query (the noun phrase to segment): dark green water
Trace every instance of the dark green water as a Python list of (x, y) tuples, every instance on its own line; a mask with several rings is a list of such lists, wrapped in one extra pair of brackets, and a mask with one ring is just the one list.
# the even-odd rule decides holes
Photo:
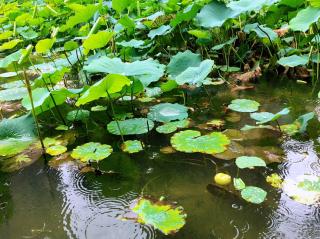
[[(77, 167), (70, 162), (53, 169), (45, 165), (41, 159), (32, 165), (14, 173), (0, 175), (0, 238), (8, 239), (27, 238), (127, 239), (132, 238), (174, 238), (193, 239), (216, 238), (243, 238), (247, 239), (268, 238), (320, 238), (320, 212), (318, 206), (307, 206), (291, 200), (283, 191), (273, 188), (265, 182), (265, 176), (273, 172), (278, 172), (284, 179), (307, 173), (320, 176), (320, 163), (316, 149), (319, 145), (318, 139), (319, 131), (318, 121), (314, 120), (308, 129), (309, 136), (298, 139), (287, 138), (283, 141), (276, 137), (272, 140), (266, 140), (260, 135), (259, 139), (246, 142), (245, 148), (257, 146), (271, 146), (283, 149), (285, 162), (281, 164), (271, 164), (267, 170), (248, 170), (237, 172), (234, 162), (217, 159), (209, 155), (176, 153), (166, 154), (160, 152), (161, 147), (170, 146), (170, 136), (161, 135), (154, 132), (147, 137), (142, 137), (147, 146), (145, 151), (137, 154), (129, 155), (118, 151), (102, 162), (100, 168), (106, 171), (112, 170), (118, 173), (98, 176), (92, 173), (81, 174)], [(291, 114), (281, 119), (281, 123), (291, 123), (297, 116), (314, 110), (318, 103), (311, 96), (311, 87), (307, 85), (299, 85), (292, 81), (278, 82), (273, 79), (272, 83), (263, 82), (258, 84), (256, 90), (232, 93), (223, 86), (214, 87), (210, 89), (211, 100), (204, 91), (196, 91), (188, 96), (187, 104), (196, 111), (190, 114), (196, 125), (215, 118), (227, 118), (223, 108), (234, 98), (248, 98), (258, 100), (262, 105), (262, 110), (269, 111), (274, 113), (285, 107), (291, 107)], [(188, 215), (185, 227), (173, 236), (165, 236), (151, 227), (122, 219), (132, 201), (143, 192), (156, 198), (162, 196), (183, 206)], [(211, 183), (216, 171), (228, 172), (233, 176), (239, 175), (250, 185), (260, 186), (268, 192), (267, 201), (260, 205), (249, 204), (238, 198), (227, 194), (223, 195), (207, 191), (207, 185)], [(107, 117), (103, 115), (94, 115), (97, 124), (88, 127), (88, 136), (84, 126), (79, 126), (80, 136), (75, 144), (96, 141), (112, 144), (115, 149), (119, 142), (119, 138), (108, 136), (102, 123)], [(240, 122), (227, 122), (225, 128), (239, 129), (247, 123), (254, 124), (247, 114), (241, 114)], [(182, 98), (177, 96), (178, 101), (182, 102)]]

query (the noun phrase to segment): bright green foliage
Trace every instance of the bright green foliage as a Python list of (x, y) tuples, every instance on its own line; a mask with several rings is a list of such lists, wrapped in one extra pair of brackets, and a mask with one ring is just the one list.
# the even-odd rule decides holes
[(55, 145), (51, 146), (47, 148), (46, 149), (46, 153), (52, 156), (56, 156), (66, 152), (67, 150), (67, 148), (65, 146), (61, 145)]
[(185, 224), (186, 215), (181, 207), (176, 207), (176, 208), (169, 204), (162, 202), (152, 202), (150, 199), (140, 198), (137, 202), (135, 206), (133, 207), (132, 211), (138, 215), (137, 221), (140, 223), (150, 225), (159, 230), (166, 235), (174, 233), (181, 229)]
[(70, 69), (65, 67), (62, 68), (53, 72), (47, 73), (43, 73), (41, 76), (34, 80), (33, 88), (40, 87), (45, 87), (50, 85), (53, 86), (62, 81), (65, 75), (65, 74), (70, 72)]
[(56, 40), (55, 38), (51, 38), (49, 39), (45, 39), (38, 41), (35, 47), (37, 53), (41, 54), (46, 53), (51, 50), (52, 47)]
[(23, 98), (28, 95), (27, 90), (28, 89), (24, 88), (20, 87), (22, 88), (13, 88), (4, 90), (0, 90), (0, 102), (9, 101), (19, 100)]
[(267, 192), (262, 189), (258, 187), (251, 186), (247, 186), (241, 191), (241, 195), (243, 199), (249, 202), (256, 204), (260, 204), (264, 202), (266, 198), (267, 194)]
[(252, 32), (252, 31), (256, 33), (258, 37), (263, 38), (270, 38), (271, 41), (273, 41), (277, 39), (278, 37), (278, 35), (270, 28), (263, 26), (262, 26), (257, 23), (252, 23), (254, 24), (247, 24), (244, 28), (244, 32), (248, 33)]
[(11, 156), (19, 153), (26, 149), (30, 145), (35, 141), (34, 130), (34, 122), (31, 115), (25, 115), (18, 118), (12, 119), (3, 119), (0, 123), (0, 156)]
[(139, 40), (133, 39), (129, 41), (127, 41), (117, 42), (116, 44), (121, 46), (124, 47), (140, 48), (142, 48), (142, 46), (146, 43), (142, 40)]
[(18, 50), (20, 51), (17, 51), (13, 53), (8, 55), (2, 59), (0, 61), (0, 68), (7, 68), (11, 63), (16, 62), (20, 59), (22, 50)]
[(80, 97), (76, 103), (77, 106), (83, 105), (103, 97), (107, 97), (111, 94), (117, 93), (121, 91), (125, 86), (130, 86), (131, 82), (128, 78), (122, 75), (116, 74), (109, 74), (104, 78), (93, 85)]
[(234, 186), (236, 190), (243, 190), (246, 186), (242, 179), (240, 178), (234, 178), (233, 181)]
[(129, 5), (134, 1), (132, 0), (112, 0), (112, 8), (118, 12), (119, 14), (123, 12), (125, 9), (129, 7)]
[(234, 111), (241, 112), (254, 112), (258, 110), (260, 105), (261, 104), (257, 102), (252, 100), (244, 99), (235, 99), (237, 100), (233, 100), (229, 106), (228, 104), (228, 108)]
[(138, 79), (142, 82), (144, 86), (148, 86), (151, 83), (160, 79), (164, 73), (164, 65), (158, 63), (157, 61), (150, 59), (142, 61), (135, 61), (131, 63), (126, 63), (122, 62), (120, 58), (110, 58), (104, 56), (89, 62), (88, 66), (84, 67), (84, 71), (85, 70), (92, 73), (105, 73), (120, 74), (126, 76), (133, 76)]
[(320, 17), (320, 8), (317, 8), (309, 7), (307, 8), (302, 10), (298, 12), (297, 16), (294, 18), (289, 22), (289, 26), (292, 30), (306, 32), (311, 24), (317, 22)]
[(67, 41), (64, 45), (64, 49), (67, 51), (71, 51), (77, 49), (79, 46), (77, 42), (75, 41)]
[(169, 134), (172, 133), (181, 128), (187, 128), (189, 126), (190, 122), (189, 120), (183, 120), (179, 121), (169, 122), (157, 127), (156, 130), (159, 133), (165, 134)]
[(135, 119), (131, 119), (120, 121), (114, 121), (110, 122), (107, 126), (107, 130), (112, 134), (119, 135), (130, 135), (143, 134), (147, 133), (153, 129), (154, 128), (154, 124), (151, 120), (144, 118), (133, 118)]
[(281, 117), (285, 115), (289, 114), (290, 111), (289, 108), (285, 108), (279, 112), (275, 114), (267, 112), (253, 113), (250, 114), (250, 117), (258, 122), (255, 123), (257, 124), (263, 124), (274, 121), (278, 120)]
[(190, 20), (194, 19), (198, 12), (201, 8), (198, 4), (195, 3), (188, 6), (182, 11), (178, 12), (174, 19), (173, 18), (170, 22), (170, 25), (173, 27), (175, 27), (181, 23), (186, 21), (190, 21)]
[(87, 110), (77, 109), (78, 110), (74, 110), (69, 112), (68, 113), (66, 117), (67, 120), (73, 122), (81, 121), (83, 122), (87, 122), (89, 119), (90, 113), (91, 112)]
[(105, 47), (112, 38), (114, 34), (113, 32), (101, 31), (99, 32), (91, 35), (86, 39), (84, 40), (83, 45), (85, 54), (88, 54), (90, 50), (93, 50)]
[(171, 137), (171, 142), (172, 146), (177, 150), (182, 152), (191, 153), (197, 153), (195, 152), (210, 154), (215, 154), (225, 152), (226, 148), (230, 143), (230, 141), (227, 136), (219, 132), (213, 132), (207, 135), (201, 136), (201, 133), (199, 131), (191, 130), (186, 130), (177, 133)]
[(168, 122), (176, 120), (183, 120), (187, 118), (188, 116), (188, 108), (182, 105), (175, 103), (176, 104), (166, 103), (162, 103), (151, 107), (149, 112), (148, 114), (148, 118), (154, 121), (163, 122)]
[(247, 168), (262, 167), (266, 167), (266, 164), (264, 160), (258, 157), (245, 156), (241, 156), (236, 159), (236, 164), (238, 168), (242, 169)]
[(278, 64), (282, 65), (283, 66), (294, 67), (299, 66), (303, 66), (307, 64), (308, 62), (308, 58), (301, 56), (295, 55), (291, 55), (293, 56), (286, 57), (282, 57), (282, 58), (278, 60)]
[(14, 47), (19, 43), (23, 41), (19, 39), (14, 39), (16, 40), (12, 40), (2, 44), (0, 47), (0, 51), (9, 50), (14, 48)]
[(98, 162), (106, 158), (111, 154), (113, 150), (111, 146), (109, 145), (92, 142), (91, 142), (80, 146), (76, 147), (72, 152), (71, 156), (75, 159), (77, 159), (84, 163), (97, 162)]
[(135, 153), (139, 152), (143, 150), (143, 146), (141, 141), (137, 140), (128, 140), (123, 143), (121, 147), (124, 152), (131, 153)]

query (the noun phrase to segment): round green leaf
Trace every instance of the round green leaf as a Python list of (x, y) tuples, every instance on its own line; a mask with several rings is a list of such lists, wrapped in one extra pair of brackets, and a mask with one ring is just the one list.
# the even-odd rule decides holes
[(241, 195), (243, 199), (249, 202), (256, 204), (261, 204), (265, 199), (267, 195), (267, 192), (262, 189), (258, 187), (250, 186), (248, 186), (241, 191)]
[(188, 116), (188, 108), (182, 105), (176, 103), (176, 104), (167, 103), (163, 103), (151, 107), (149, 112), (148, 114), (148, 118), (154, 121), (163, 122), (168, 122), (176, 120), (183, 120), (187, 118)]
[(240, 178), (234, 178), (233, 181), (234, 186), (236, 190), (243, 190), (246, 186), (242, 179)]
[(82, 145), (77, 147), (73, 150), (71, 155), (72, 157), (81, 161), (85, 163), (89, 163), (91, 161), (95, 161), (97, 162), (102, 160), (106, 158), (111, 154), (113, 150), (111, 146), (109, 145), (92, 142)]
[(132, 153), (136, 153), (141, 151), (143, 150), (143, 146), (141, 141), (137, 140), (128, 140), (123, 143), (121, 147), (124, 152)]
[(242, 169), (246, 168), (261, 167), (266, 167), (266, 164), (264, 160), (258, 157), (243, 156), (236, 158), (236, 164), (238, 168)]
[(120, 121), (114, 121), (110, 122), (107, 126), (107, 130), (112, 134), (119, 135), (130, 135), (143, 134), (147, 133), (153, 129), (154, 128), (154, 124), (151, 120), (144, 118), (133, 118), (135, 119), (131, 119)]
[(168, 134), (174, 132), (179, 128), (185, 128), (189, 126), (190, 122), (189, 120), (181, 120), (183, 121), (179, 121), (164, 123), (166, 124), (157, 127), (156, 130), (159, 133)]
[(65, 146), (61, 145), (55, 145), (51, 146), (47, 148), (46, 149), (46, 153), (52, 156), (56, 156), (66, 152), (67, 150), (67, 148)]
[(171, 234), (181, 229), (185, 225), (185, 221), (186, 215), (181, 207), (175, 207), (169, 204), (162, 202), (153, 202), (144, 198), (140, 198), (132, 210), (138, 216), (137, 221), (143, 224), (151, 225), (162, 232), (166, 235)]
[(235, 101), (234, 99), (228, 107), (230, 109), (234, 111), (241, 112), (253, 112), (257, 111), (260, 105), (261, 104), (257, 102), (252, 100), (244, 99), (236, 99)]
[(86, 110), (84, 110), (78, 109), (80, 110), (74, 110), (70, 112), (68, 112), (67, 117), (66, 115), (67, 120), (73, 122), (80, 121), (84, 122), (88, 121), (90, 115), (90, 111)]
[(215, 154), (225, 152), (226, 148), (230, 143), (230, 141), (227, 136), (219, 132), (213, 132), (207, 135), (201, 136), (201, 133), (199, 131), (191, 130), (187, 130), (176, 133), (171, 139), (171, 143), (174, 148), (179, 151), (189, 153), (197, 153), (195, 152), (210, 154)]

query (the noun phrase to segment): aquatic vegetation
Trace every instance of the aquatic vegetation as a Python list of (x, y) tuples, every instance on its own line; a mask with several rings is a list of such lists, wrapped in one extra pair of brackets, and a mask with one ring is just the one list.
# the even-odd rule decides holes
[(179, 104), (163, 103), (151, 107), (150, 110), (148, 114), (148, 118), (154, 121), (163, 122), (168, 122), (176, 120), (181, 120), (179, 121), (186, 119), (188, 116), (188, 108), (184, 106)]
[(231, 176), (227, 174), (223, 173), (219, 173), (214, 176), (214, 180), (216, 184), (224, 186), (230, 184), (231, 182)]
[(247, 168), (262, 167), (266, 167), (266, 164), (264, 160), (258, 157), (248, 156), (240, 156), (242, 157), (238, 157), (235, 162), (238, 168), (242, 169)]
[(176, 207), (172, 205), (166, 203), (162, 201), (158, 201), (154, 202), (148, 199), (144, 198), (140, 198), (133, 207), (132, 211), (137, 214), (137, 221), (143, 224), (151, 225), (162, 232), (166, 235), (173, 234), (179, 230), (185, 225), (185, 221), (186, 215), (184, 212), (182, 207)]
[(143, 143), (141, 141), (135, 140), (128, 140), (123, 143), (121, 147), (124, 152), (132, 153), (136, 153), (142, 151), (143, 149)]
[(283, 181), (281, 177), (276, 173), (272, 173), (272, 174), (266, 177), (266, 182), (267, 182), (272, 186), (276, 188), (281, 188), (282, 186)]
[(151, 120), (144, 118), (133, 118), (135, 119), (131, 119), (120, 121), (113, 121), (108, 124), (107, 127), (108, 132), (112, 134), (119, 135), (133, 135), (144, 134), (150, 132), (154, 127), (154, 122)]
[(237, 100), (233, 100), (228, 106), (228, 108), (234, 111), (241, 112), (254, 112), (258, 110), (260, 105), (261, 104), (253, 100), (243, 99), (235, 99)]
[(111, 146), (109, 145), (92, 142), (91, 142), (80, 146), (78, 146), (74, 149), (73, 150), (71, 155), (74, 159), (78, 159), (82, 162), (87, 163), (94, 162), (98, 162), (106, 158), (111, 154), (113, 150)]
[(264, 202), (265, 199), (267, 195), (267, 192), (262, 189), (258, 187), (250, 186), (248, 186), (241, 190), (241, 194), (242, 198), (249, 202), (256, 204), (260, 204), (260, 203)]
[(174, 132), (182, 128), (186, 128), (190, 125), (190, 121), (188, 120), (183, 120), (179, 121), (169, 122), (157, 127), (156, 130), (159, 133), (165, 134), (169, 134)]
[(275, 114), (267, 112), (253, 113), (250, 114), (250, 117), (258, 122), (255, 123), (257, 124), (264, 124), (269, 122), (276, 121), (281, 117), (290, 113), (290, 110), (287, 108), (284, 109)]
[(199, 131), (191, 130), (185, 130), (174, 134), (171, 138), (171, 144), (176, 150), (188, 153), (197, 153), (214, 154), (221, 153), (225, 151), (227, 146), (230, 144), (230, 140), (223, 133), (217, 132), (213, 132), (209, 134), (201, 136), (201, 134)]

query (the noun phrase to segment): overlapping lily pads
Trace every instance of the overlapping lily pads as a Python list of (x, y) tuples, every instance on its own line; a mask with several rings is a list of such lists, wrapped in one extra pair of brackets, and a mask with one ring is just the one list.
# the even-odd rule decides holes
[(169, 122), (157, 127), (156, 130), (159, 133), (165, 134), (169, 134), (174, 132), (180, 128), (187, 128), (189, 126), (190, 122), (189, 120), (183, 120), (179, 121)]
[(202, 136), (199, 131), (191, 130), (187, 130), (176, 133), (171, 139), (171, 143), (174, 148), (179, 151), (189, 153), (197, 153), (195, 152), (210, 154), (215, 154), (225, 152), (226, 148), (230, 143), (230, 141), (227, 136), (222, 133), (218, 132), (213, 132), (209, 134)]

